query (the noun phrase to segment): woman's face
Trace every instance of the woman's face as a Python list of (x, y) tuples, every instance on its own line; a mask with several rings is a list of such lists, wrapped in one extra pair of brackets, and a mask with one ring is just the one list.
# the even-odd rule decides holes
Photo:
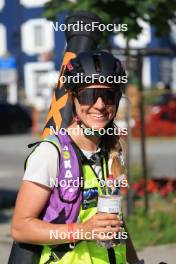
[[(116, 111), (116, 105), (106, 105), (101, 97), (98, 97), (97, 101), (94, 104), (90, 105), (84, 105), (79, 103), (77, 98), (75, 96), (74, 100), (76, 111), (77, 114), (83, 123), (88, 127), (94, 128), (97, 129), (103, 128), (115, 117)], [(100, 89), (103, 88), (109, 89), (111, 88), (105, 85), (91, 85), (83, 89), (88, 89), (93, 87), (96, 88)]]

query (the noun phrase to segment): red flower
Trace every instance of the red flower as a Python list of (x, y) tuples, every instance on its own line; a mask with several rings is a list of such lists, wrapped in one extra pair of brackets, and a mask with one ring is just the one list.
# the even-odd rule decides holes
[(138, 195), (143, 197), (144, 195), (144, 190), (142, 188), (139, 192), (138, 190)]
[(132, 190), (137, 191), (140, 189), (140, 184), (138, 183), (133, 183), (131, 186)]
[(147, 192), (154, 193), (154, 192), (158, 192), (158, 188), (157, 183), (153, 180), (150, 179), (147, 184)]

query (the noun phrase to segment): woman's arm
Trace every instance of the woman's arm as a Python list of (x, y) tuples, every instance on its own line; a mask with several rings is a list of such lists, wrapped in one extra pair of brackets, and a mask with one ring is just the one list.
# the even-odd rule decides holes
[(59, 232), (68, 232), (68, 225), (64, 224), (54, 224), (48, 223), (42, 220), (38, 219), (40, 214), (47, 203), (50, 195), (51, 190), (46, 186), (31, 182), (27, 181), (23, 181), (17, 198), (16, 205), (12, 222), (12, 236), (16, 241), (20, 242), (36, 244), (51, 244), (68, 243), (70, 240), (62, 240), (60, 241), (52, 236), (50, 239), (50, 231)]
[[(39, 216), (44, 208), (48, 202), (50, 195), (51, 191), (50, 184), (50, 179), (55, 180), (57, 173), (58, 166), (59, 160), (58, 153), (55, 147), (51, 144), (47, 142), (42, 142), (31, 154), (28, 160), (27, 165), (20, 190), (17, 199), (12, 224), (12, 235), (14, 239), (20, 242), (28, 243), (41, 244), (55, 244), (57, 239), (50, 239), (50, 234), (51, 230), (57, 232), (62, 231), (66, 231), (68, 226), (64, 225), (60, 225), (52, 224), (45, 222), (39, 219)], [(67, 241), (62, 240), (62, 243), (67, 242)], [(58, 239), (56, 243), (59, 243)]]
[[(54, 224), (48, 223), (42, 220), (38, 219), (40, 214), (47, 203), (50, 195), (51, 190), (47, 187), (39, 184), (27, 181), (23, 181), (23, 182), (18, 195), (12, 223), (12, 235), (14, 239), (19, 242), (44, 245), (45, 244), (51, 245), (56, 244), (71, 243), (70, 238), (68, 232), (68, 224)], [(115, 234), (115, 233), (119, 231), (121, 223), (115, 214), (106, 214), (97, 214), (92, 217), (87, 221), (81, 224), (75, 223), (74, 226), (74, 232), (77, 231), (82, 232), (83, 236), (82, 239), (104, 240), (98, 235), (103, 232), (107, 233), (111, 232)], [(59, 239), (55, 238), (54, 236), (50, 237), (51, 230), (59, 236), (62, 231), (69, 236), (65, 239), (59, 237)], [(88, 237), (86, 234), (86, 231), (90, 233)], [(108, 239), (112, 239), (113, 235), (107, 238)], [(94, 237), (91, 236), (93, 233)], [(113, 225), (113, 227), (110, 226)]]

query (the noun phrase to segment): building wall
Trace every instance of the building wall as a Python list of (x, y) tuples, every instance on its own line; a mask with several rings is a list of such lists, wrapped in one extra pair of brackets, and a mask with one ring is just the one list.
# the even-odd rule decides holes
[[(52, 88), (57, 81), (57, 76), (63, 56), (65, 44), (64, 32), (57, 31), (53, 31), (53, 28), (47, 20), (42, 17), (43, 5), (48, 0), (16, 0), (12, 1), (8, 0), (0, 0), (0, 36), (1, 40), (0, 53), (0, 57), (9, 54), (15, 57), (17, 66), (18, 78), (16, 84), (19, 90), (22, 86), (25, 90), (28, 102), (34, 103), (36, 99), (41, 102), (41, 98), (44, 98), (45, 103), (48, 104), (51, 97)], [(176, 63), (174, 57), (160, 57), (152, 56), (144, 59), (143, 80), (145, 86), (150, 87), (160, 81), (171, 83), (170, 84), (176, 92), (176, 81), (175, 77), (176, 69)], [(168, 48), (173, 46), (169, 35), (164, 38), (160, 39), (156, 37), (155, 30), (147, 25), (144, 25), (144, 32), (139, 37), (137, 41), (132, 41), (132, 45), (141, 47), (140, 44), (144, 47), (166, 47)], [(114, 42), (116, 46), (123, 46), (124, 41), (119, 35)], [(63, 22), (64, 14), (58, 18), (58, 22)]]
[[(174, 77), (176, 73), (176, 64), (174, 63), (175, 59), (174, 56), (152, 56), (143, 58), (143, 83), (146, 88), (150, 88), (157, 85), (158, 82), (163, 82), (163, 84), (170, 84), (174, 92), (176, 92), (176, 82)], [(172, 40), (169, 32), (165, 37), (159, 38), (156, 35), (155, 28), (149, 26), (149, 24), (142, 22), (141, 26), (143, 27), (143, 32), (139, 35), (137, 40), (131, 40), (129, 44), (130, 48), (136, 49), (145, 48), (173, 48), (176, 44), (176, 39), (174, 44)], [(113, 38), (112, 42), (115, 48), (126, 48), (126, 41), (120, 33), (117, 36)], [(136, 62), (134, 58), (132, 58), (133, 62), (132, 66), (134, 73), (135, 69)], [(174, 37), (176, 34), (176, 25), (175, 28), (175, 32)]]
[[(0, 32), (4, 45), (1, 45), (0, 52), (0, 56), (7, 56), (7, 53), (16, 58), (16, 62), (18, 75), (18, 89), (24, 88), (29, 103), (33, 103), (37, 100), (41, 102), (41, 98), (45, 98), (43, 105), (46, 104), (48, 105), (51, 98), (52, 89), (57, 81), (56, 73), (58, 73), (62, 59), (65, 45), (64, 32), (55, 32), (49, 21), (42, 17), (43, 9), (43, 5), (46, 0), (20, 0), (12, 1), (8, 0), (4, 2), (4, 7), (0, 11)], [(0, 0), (0, 9), (1, 5), (2, 0)], [(64, 19), (62, 15), (60, 19)]]

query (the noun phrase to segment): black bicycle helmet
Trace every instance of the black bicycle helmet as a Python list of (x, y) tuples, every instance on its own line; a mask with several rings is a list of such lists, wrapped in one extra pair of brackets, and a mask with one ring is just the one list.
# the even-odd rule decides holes
[[(121, 76), (126, 76), (125, 71), (119, 59), (116, 59), (111, 53), (103, 51), (90, 51), (86, 52), (82, 52), (75, 58), (70, 60), (66, 67), (64, 72), (65, 80), (68, 80), (64, 82), (65, 89), (70, 90), (74, 94), (76, 94), (79, 88), (83, 87), (86, 85), (96, 83), (94, 84), (100, 83), (103, 75), (103, 80), (107, 80), (107, 77), (110, 76), (117, 78)], [(124, 89), (125, 84), (121, 82), (119, 83), (109, 83), (105, 81), (103, 84), (107, 84), (113, 88), (118, 90), (119, 93), (122, 93), (123, 87)], [(79, 81), (75, 82), (73, 77), (77, 76)], [(86, 80), (89, 80), (88, 84)], [(88, 78), (89, 75), (89, 79)]]

